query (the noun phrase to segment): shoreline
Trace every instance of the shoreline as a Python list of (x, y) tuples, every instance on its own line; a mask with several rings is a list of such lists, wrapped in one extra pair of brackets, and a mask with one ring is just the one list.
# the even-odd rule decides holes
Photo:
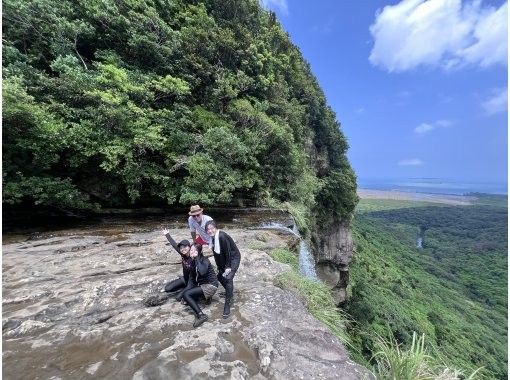
[(394, 190), (379, 190), (358, 188), (357, 193), (361, 199), (381, 199), (407, 201), (417, 201), (439, 203), (453, 205), (472, 205), (478, 198), (474, 196), (460, 195), (454, 195), (429, 193), (409, 192)]

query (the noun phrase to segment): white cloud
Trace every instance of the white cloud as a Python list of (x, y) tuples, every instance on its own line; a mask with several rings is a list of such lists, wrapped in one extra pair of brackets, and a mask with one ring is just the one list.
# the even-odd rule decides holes
[(454, 123), (453, 121), (447, 120), (438, 120), (437, 122), (436, 120), (436, 125), (440, 127), (449, 127), (453, 125)]
[(391, 72), (399, 72), (409, 70), (421, 65), (438, 66), (448, 70), (468, 64), (478, 65), (485, 67), (495, 64), (507, 64), (507, 2), (498, 9), (491, 7), (482, 7), (481, 1), (475, 0), (462, 4), (461, 0), (404, 0), (397, 4), (386, 6), (377, 12), (375, 21), (369, 28), (375, 41), (369, 59), (372, 64), (386, 69)]
[(398, 162), (398, 165), (401, 166), (415, 166), (422, 165), (425, 163), (421, 160), (416, 158), (412, 159), (404, 159)]
[(506, 2), (497, 10), (492, 9), (480, 17), (473, 32), (473, 35), (477, 41), (463, 50), (460, 54), (467, 62), (476, 64), (478, 63), (484, 68), (496, 63), (507, 63), (507, 28), (508, 6)]
[(357, 109), (354, 111), (358, 114), (361, 114), (365, 112), (365, 108), (363, 107), (361, 107)]
[(414, 130), (415, 133), (422, 134), (429, 132), (438, 128), (445, 128), (454, 125), (454, 122), (449, 120), (439, 120), (433, 123), (422, 123), (417, 127)]
[(288, 15), (289, 13), (287, 0), (260, 0), (260, 4), (266, 9), (269, 9), (274, 10), (275, 8), (280, 10), (284, 15)]
[(489, 99), (485, 101), (481, 104), (484, 109), (486, 113), (490, 115), (506, 111), (508, 102), (508, 88), (494, 90), (494, 95)]
[(423, 123), (416, 127), (414, 131), (417, 133), (421, 134), (435, 129), (435, 126), (425, 123)]

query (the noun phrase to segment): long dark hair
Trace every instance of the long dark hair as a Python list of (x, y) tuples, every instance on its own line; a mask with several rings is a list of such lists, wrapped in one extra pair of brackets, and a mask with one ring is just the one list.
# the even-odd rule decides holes
[(194, 243), (193, 245), (192, 243), (192, 247), (195, 247), (198, 253), (198, 256), (196, 257), (203, 257), (203, 249), (202, 245)]

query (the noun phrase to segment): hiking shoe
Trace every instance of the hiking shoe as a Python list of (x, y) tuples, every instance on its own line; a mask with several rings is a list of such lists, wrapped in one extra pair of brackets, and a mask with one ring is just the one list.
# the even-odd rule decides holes
[(232, 299), (226, 299), (225, 301), (223, 314), (223, 318), (226, 319), (230, 316), (230, 308), (232, 303)]
[(193, 324), (193, 327), (196, 328), (203, 324), (204, 322), (208, 320), (208, 316), (202, 313), (202, 314), (199, 315), (195, 317), (195, 320)]

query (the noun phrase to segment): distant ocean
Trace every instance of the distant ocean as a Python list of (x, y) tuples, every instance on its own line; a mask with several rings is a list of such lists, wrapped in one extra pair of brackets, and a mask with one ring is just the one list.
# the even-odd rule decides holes
[(387, 190), (424, 193), (460, 195), (466, 194), (474, 192), (492, 194), (508, 194), (508, 188), (507, 183), (473, 182), (466, 182), (433, 178), (416, 178), (387, 180), (375, 179), (364, 179), (358, 178), (358, 187), (362, 189), (379, 190)]

